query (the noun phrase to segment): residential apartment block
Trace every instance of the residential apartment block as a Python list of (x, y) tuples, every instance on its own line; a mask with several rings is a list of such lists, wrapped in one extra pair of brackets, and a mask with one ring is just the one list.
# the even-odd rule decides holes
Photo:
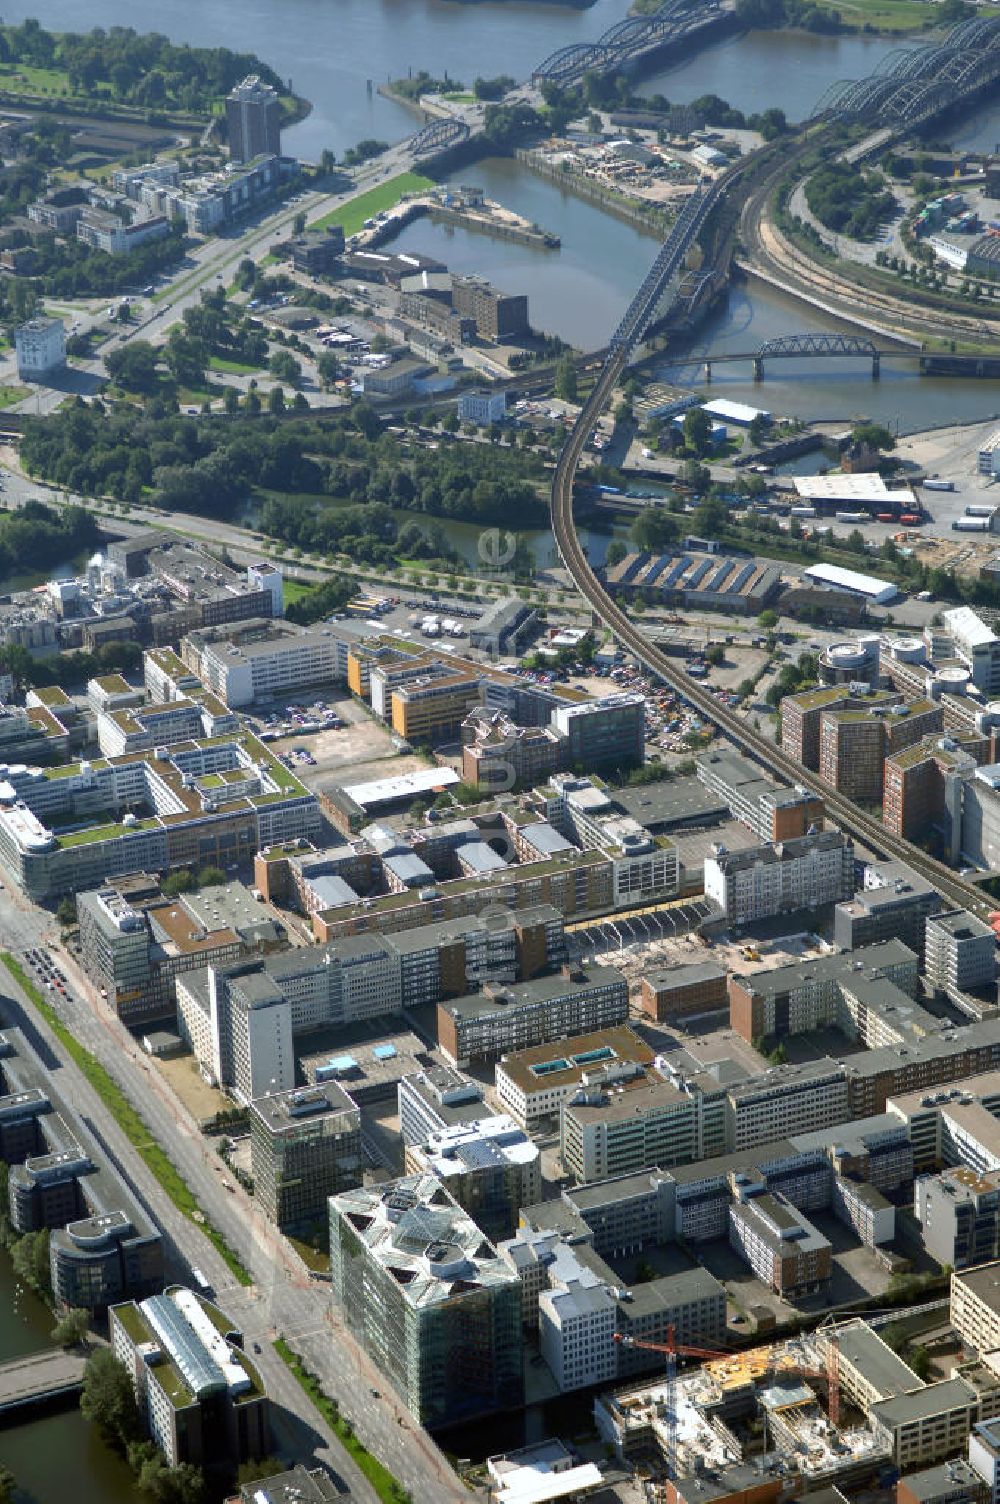
[(844, 900), (854, 891), (854, 844), (834, 830), (732, 852), (716, 846), (704, 864), (704, 891), (726, 918), (737, 925), (803, 909), (815, 909)]
[(566, 1035), (586, 1033), (626, 1022), (628, 1015), (628, 986), (623, 974), (610, 967), (590, 966), (585, 969), (565, 967), (558, 975), (538, 977), (508, 988), (487, 986), (484, 991), (438, 1005), (437, 1030), (440, 1048), (452, 1063), (461, 1066), (471, 1060), (486, 1060)]
[(782, 1196), (767, 1193), (734, 1202), (729, 1211), (730, 1243), (747, 1261), (758, 1279), (782, 1298), (793, 1301), (822, 1292), (828, 1284), (832, 1273), (832, 1246), (804, 1214)]

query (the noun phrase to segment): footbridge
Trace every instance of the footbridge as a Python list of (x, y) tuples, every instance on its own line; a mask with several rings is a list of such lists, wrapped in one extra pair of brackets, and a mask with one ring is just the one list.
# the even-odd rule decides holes
[(579, 84), (587, 72), (602, 73), (623, 70), (645, 55), (718, 21), (723, 12), (718, 0), (666, 0), (659, 10), (648, 16), (627, 18), (613, 26), (594, 42), (573, 44), (560, 48), (543, 61), (532, 73), (532, 84), (550, 82), (565, 87)]
[(81, 1352), (56, 1349), (11, 1360), (0, 1365), (0, 1420), (30, 1406), (47, 1403), (77, 1395), (82, 1388), (87, 1357)]
[(823, 798), (831, 821), (875, 853), (908, 863), (950, 902), (987, 919), (994, 906), (978, 888), (864, 811), (834, 789), (821, 785), (813, 774), (695, 682), (635, 624), (607, 592), (593, 570), (577, 534), (573, 512), (573, 489), (577, 468), (587, 440), (622, 377), (633, 350), (649, 332), (671, 280), (711, 209), (723, 199), (746, 169), (744, 164), (692, 195), (613, 336), (602, 369), (559, 456), (552, 482), (550, 502), (552, 528), (563, 564), (592, 611), (594, 620), (609, 628), (616, 640), (654, 675), (665, 682), (753, 759), (791, 784), (805, 786)]

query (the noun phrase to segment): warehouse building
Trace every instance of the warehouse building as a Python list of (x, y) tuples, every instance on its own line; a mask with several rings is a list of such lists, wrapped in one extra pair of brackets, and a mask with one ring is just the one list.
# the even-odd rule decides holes
[(608, 590), (628, 596), (641, 595), (661, 606), (685, 606), (694, 609), (717, 609), (755, 615), (769, 605), (780, 589), (780, 568), (766, 561), (695, 553), (656, 555), (644, 552), (634, 552), (604, 571)]

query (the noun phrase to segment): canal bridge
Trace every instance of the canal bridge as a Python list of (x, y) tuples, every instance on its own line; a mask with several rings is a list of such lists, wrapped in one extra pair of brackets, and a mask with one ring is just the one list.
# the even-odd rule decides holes
[(51, 1402), (78, 1394), (82, 1388), (87, 1355), (75, 1350), (55, 1349), (10, 1360), (0, 1365), (0, 1421), (28, 1407)]
[(603, 73), (619, 71), (635, 63), (645, 55), (717, 22), (723, 13), (718, 0), (665, 0), (658, 11), (648, 16), (630, 17), (612, 26), (594, 42), (567, 45), (554, 52), (535, 68), (532, 74), (532, 84), (550, 82), (565, 87), (579, 84), (587, 72)]

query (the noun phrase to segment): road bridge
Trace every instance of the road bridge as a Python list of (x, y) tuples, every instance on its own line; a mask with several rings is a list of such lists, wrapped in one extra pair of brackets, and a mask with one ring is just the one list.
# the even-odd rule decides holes
[(656, 677), (664, 681), (757, 762), (792, 785), (804, 786), (823, 798), (831, 817), (844, 832), (877, 855), (903, 861), (928, 880), (946, 900), (985, 919), (995, 906), (976, 887), (903, 837), (896, 835), (846, 797), (818, 781), (817, 777), (715, 698), (710, 690), (697, 684), (657, 647), (610, 597), (592, 569), (577, 534), (573, 513), (573, 488), (578, 464), (587, 440), (625, 370), (630, 355), (648, 331), (669, 282), (711, 210), (739, 180), (747, 165), (739, 164), (712, 184), (692, 195), (612, 338), (606, 361), (559, 456), (552, 483), (550, 501), (552, 530), (564, 565), (598, 621), (610, 629), (617, 641)]
[(548, 82), (568, 87), (579, 84), (588, 72), (601, 73), (619, 71), (635, 63), (646, 55), (717, 22), (723, 13), (717, 0), (666, 0), (659, 10), (650, 16), (628, 18), (611, 27), (594, 42), (573, 44), (560, 48), (544, 60), (532, 73), (532, 84)]
[(87, 1355), (75, 1350), (56, 1349), (11, 1360), (0, 1365), (0, 1417), (5, 1417), (28, 1407), (77, 1395), (82, 1388)]
[(428, 156), (460, 144), (470, 137), (470, 128), (465, 122), (450, 118), (441, 118), (431, 122), (413, 136), (408, 143), (411, 152), (414, 157)]

